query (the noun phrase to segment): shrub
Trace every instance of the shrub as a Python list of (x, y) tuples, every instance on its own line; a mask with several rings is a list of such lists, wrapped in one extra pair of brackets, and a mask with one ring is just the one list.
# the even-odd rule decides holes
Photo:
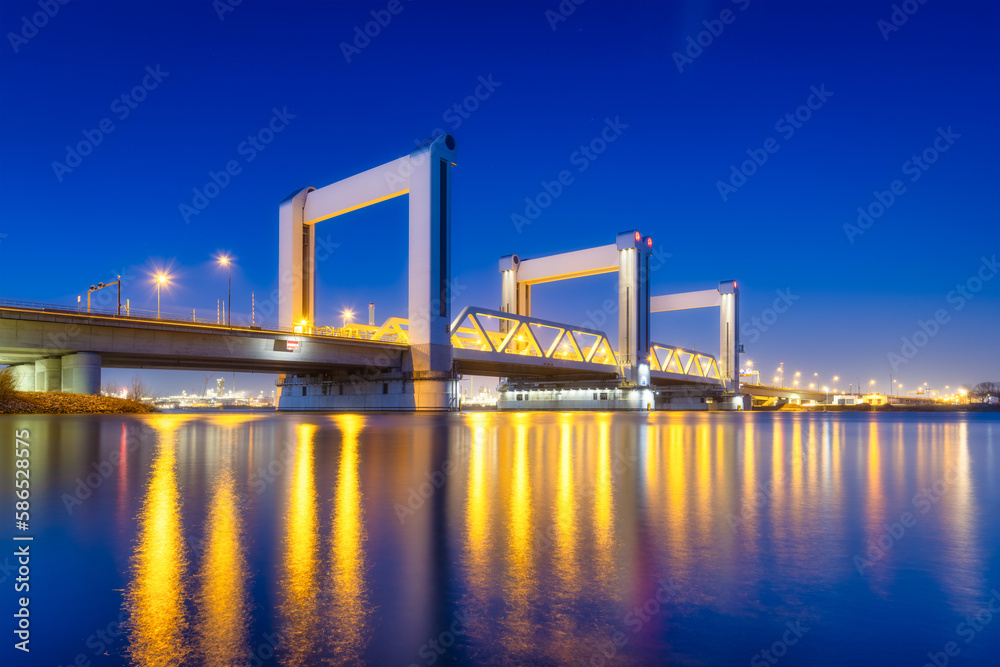
[(0, 370), (0, 401), (6, 401), (13, 398), (16, 387), (16, 381), (14, 375), (13, 367), (8, 366)]

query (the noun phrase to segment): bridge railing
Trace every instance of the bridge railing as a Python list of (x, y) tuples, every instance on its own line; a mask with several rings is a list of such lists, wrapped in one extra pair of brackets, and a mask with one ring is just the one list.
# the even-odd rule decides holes
[(252, 325), (248, 322), (233, 321), (232, 327), (220, 321), (222, 317), (198, 317), (196, 309), (189, 315), (151, 311), (134, 308), (125, 309), (123, 305), (121, 316), (113, 309), (91, 307), (90, 309), (43, 303), (0, 299), (0, 308), (84, 316), (122, 321), (206, 326), (228, 330), (290, 334), (299, 334), (403, 344), (409, 344), (406, 329), (399, 326), (400, 321), (405, 328), (406, 320), (402, 318), (390, 318), (382, 328), (350, 323), (343, 327), (315, 327), (298, 325), (287, 327), (265, 324)]
[(469, 306), (463, 309), (451, 324), (452, 343), (455, 348), (558, 360), (579, 361), (604, 365), (618, 366), (616, 354), (604, 332), (493, 310)]
[(711, 355), (675, 346), (653, 343), (650, 349), (650, 370), (676, 373), (701, 378), (715, 379), (721, 382), (721, 378), (716, 358)]

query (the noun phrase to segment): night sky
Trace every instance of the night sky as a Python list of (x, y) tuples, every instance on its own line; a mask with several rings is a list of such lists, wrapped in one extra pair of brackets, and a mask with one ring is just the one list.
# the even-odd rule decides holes
[[(73, 306), (89, 285), (121, 275), (132, 308), (156, 311), (156, 293), (149, 274), (169, 266), (174, 284), (161, 295), (163, 312), (211, 315), (226, 294), (226, 274), (213, 259), (220, 251), (233, 254), (234, 322), (249, 319), (252, 291), (260, 314), (277, 282), (277, 204), (305, 185), (319, 187), (406, 154), (420, 141), (442, 130), (454, 133), (459, 157), (453, 180), (455, 315), (464, 305), (499, 306), (501, 254), (529, 257), (613, 243), (617, 232), (635, 228), (653, 237), (660, 268), (652, 276), (654, 294), (710, 288), (727, 279), (739, 280), (745, 354), (769, 381), (779, 363), (823, 384), (877, 381), (884, 392), (891, 372), (908, 389), (1000, 380), (1000, 265), (1000, 5), (995, 2), (604, 2), (273, 2), (17, 2), (3, 0), (0, 11), (0, 266), (4, 267), (0, 298)], [(340, 324), (340, 310), (351, 306), (366, 323), (368, 301), (375, 301), (377, 319), (406, 314), (406, 198), (401, 198), (320, 224), (316, 237), (327, 258), (318, 265), (317, 324)], [(581, 325), (601, 323), (603, 301), (616, 296), (616, 275), (540, 286), (534, 290), (534, 316)], [(653, 315), (653, 340), (718, 352), (717, 310)], [(205, 373), (146, 373), (160, 394), (202, 390)], [(272, 391), (273, 375), (239, 376), (237, 388)], [(104, 380), (128, 379), (133, 371), (104, 370)], [(551, 184), (566, 169), (572, 178), (560, 191)], [(616, 337), (617, 315), (602, 327)]]

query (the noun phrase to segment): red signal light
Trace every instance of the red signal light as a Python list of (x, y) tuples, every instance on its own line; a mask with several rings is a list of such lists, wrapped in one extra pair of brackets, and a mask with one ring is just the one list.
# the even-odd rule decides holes
[(647, 245), (650, 249), (652, 247), (653, 243), (652, 239), (651, 237), (647, 237)]
[(641, 236), (639, 231), (636, 231), (635, 234), (635, 241), (638, 242), (641, 240)]

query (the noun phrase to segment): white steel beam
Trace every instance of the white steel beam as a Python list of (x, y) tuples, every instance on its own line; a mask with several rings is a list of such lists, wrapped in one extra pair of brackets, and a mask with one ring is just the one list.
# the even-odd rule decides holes
[(718, 289), (706, 290), (650, 297), (650, 312), (663, 312), (708, 307), (717, 307), (721, 305), (722, 299)]
[(563, 253), (540, 258), (521, 260), (517, 272), (517, 282), (530, 285), (615, 272), (620, 269), (617, 244), (610, 245)]
[(368, 170), (311, 192), (306, 201), (302, 224), (309, 225), (409, 193), (409, 175), (412, 169), (410, 164), (411, 156), (405, 156), (393, 161)]

